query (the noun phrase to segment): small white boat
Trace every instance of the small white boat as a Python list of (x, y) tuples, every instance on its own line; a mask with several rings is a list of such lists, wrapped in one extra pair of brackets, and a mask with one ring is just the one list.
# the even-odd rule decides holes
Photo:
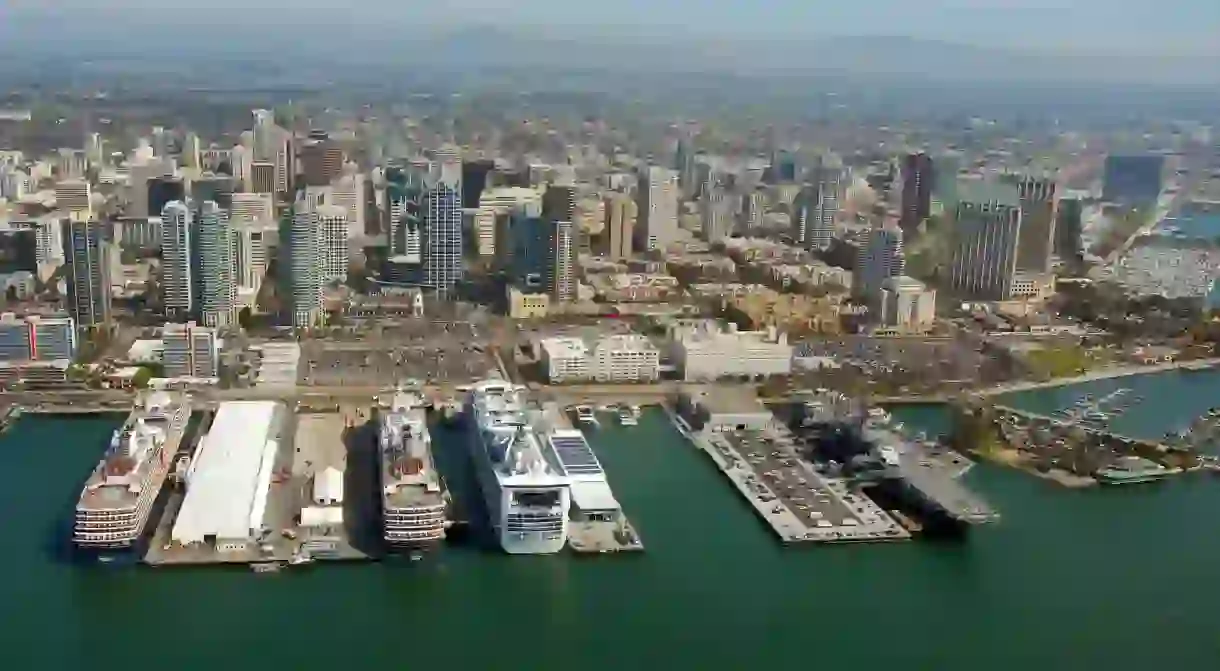
[(619, 421), (622, 426), (638, 426), (639, 410), (638, 406), (629, 406), (623, 405), (618, 410), (618, 417)]
[(302, 549), (291, 557), (289, 564), (294, 566), (312, 563), (314, 560), (308, 551)]
[(575, 417), (578, 424), (589, 426), (598, 426), (599, 422), (596, 417), (594, 410), (591, 406), (585, 405), (579, 405), (574, 408)]

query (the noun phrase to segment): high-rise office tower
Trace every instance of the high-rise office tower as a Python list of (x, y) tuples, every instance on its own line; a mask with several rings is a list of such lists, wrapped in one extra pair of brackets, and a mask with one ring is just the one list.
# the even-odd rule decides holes
[(88, 134), (85, 141), (85, 152), (86, 158), (90, 165), (99, 168), (105, 167), (106, 162), (105, 147), (105, 143), (100, 133), (93, 132)]
[(462, 212), (460, 206), (460, 162), (449, 161), (432, 167), (431, 173), (424, 178), (424, 187), (420, 202), (422, 218), (422, 284), (433, 289), (442, 297), (449, 296), (464, 276)]
[(756, 189), (751, 189), (740, 195), (740, 210), (738, 222), (738, 229), (746, 234), (763, 226), (765, 209), (764, 193)]
[(552, 300), (558, 303), (571, 302), (577, 299), (577, 245), (575, 224), (568, 220), (547, 221), (547, 262), (544, 278), (546, 289)]
[(231, 220), (231, 224), (234, 228), (235, 279), (239, 290), (257, 292), (261, 286), (267, 269), (270, 242), (275, 234), (275, 225), (273, 221), (267, 220), (255, 223), (250, 222), (236, 223)]
[(634, 249), (642, 251), (651, 251), (663, 249), (676, 240), (678, 231), (678, 180), (675, 172), (656, 166), (650, 166), (641, 174), (637, 192), (637, 224), (634, 231)]
[(200, 139), (198, 135), (192, 132), (188, 132), (184, 138), (181, 151), (180, 162), (186, 167), (196, 169), (202, 169), (202, 148)]
[(231, 206), (233, 194), (235, 190), (235, 180), (231, 176), (212, 173), (208, 173), (190, 180), (188, 187), (188, 197), (196, 203), (211, 201), (215, 202), (222, 207), (227, 209)]
[(80, 220), (92, 219), (91, 188), (89, 182), (84, 180), (63, 180), (56, 183), (55, 189), (56, 205), (59, 209), (68, 211), (72, 218)]
[(601, 236), (603, 244), (599, 247), (602, 254), (613, 260), (624, 260), (632, 257), (632, 242), (638, 209), (634, 200), (622, 193), (612, 193), (605, 198), (604, 217), (604, 224)]
[(704, 240), (710, 244), (721, 242), (729, 237), (732, 233), (734, 221), (733, 212), (726, 188), (717, 182), (714, 177), (705, 187), (699, 201), (699, 211), (701, 223), (701, 232)]
[(152, 179), (173, 175), (176, 168), (173, 161), (168, 159), (141, 159), (131, 165), (129, 169), (129, 186), (130, 190), (128, 215), (135, 217), (154, 217), (159, 216), (160, 210), (149, 210), (149, 186)]
[(272, 194), (276, 193), (276, 172), (274, 163), (261, 161), (251, 162), (250, 177), (251, 192), (260, 193)]
[(512, 284), (525, 292), (537, 292), (544, 291), (546, 287), (545, 279), (547, 274), (550, 236), (548, 222), (542, 217), (540, 204), (528, 203), (515, 208), (511, 215), (511, 222), (508, 227), (509, 244), (503, 245), (504, 251), (501, 259), (509, 269)]
[(203, 203), (198, 214), (197, 233), (195, 239), (199, 272), (199, 314), (205, 326), (222, 328), (235, 324), (237, 314), (236, 291), (235, 236), (230, 225), (228, 212), (211, 200)]
[(152, 128), (152, 137), (151, 146), (154, 152), (155, 158), (170, 158), (171, 137), (171, 133), (162, 127), (158, 126)]
[(166, 316), (170, 318), (185, 318), (192, 314), (195, 306), (196, 279), (194, 258), (195, 246), (194, 214), (190, 202), (174, 201), (167, 204), (161, 212), (161, 273), (160, 284), (162, 299), (162, 307)]
[(302, 146), (299, 156), (299, 162), (302, 180), (305, 186), (328, 186), (341, 175), (346, 158), (343, 149), (331, 140), (326, 139), (308, 142)]
[(902, 181), (900, 226), (905, 230), (910, 231), (927, 219), (931, 210), (931, 199), (935, 181), (933, 161), (929, 155), (923, 152), (918, 152), (905, 155), (902, 160), (900, 172)]
[(488, 186), (488, 177), (495, 169), (495, 161), (487, 160), (462, 161), (461, 169), (462, 200), (461, 204), (463, 208), (480, 208), (482, 195)]
[(903, 230), (894, 221), (872, 228), (860, 247), (855, 270), (852, 289), (853, 293), (871, 302), (877, 298), (884, 282), (890, 278), (905, 274), (905, 259), (903, 247)]
[(274, 221), (274, 206), (273, 195), (266, 193), (235, 193), (232, 197), (232, 202), (230, 208), (230, 222), (235, 225), (259, 222), (267, 222)]
[(86, 154), (83, 150), (69, 149), (60, 149), (56, 167), (56, 176), (61, 180), (80, 180), (86, 178), (89, 162)]
[(1082, 201), (1076, 198), (1064, 198), (1059, 201), (1057, 212), (1055, 228), (1055, 245), (1054, 252), (1057, 257), (1068, 264), (1076, 264), (1080, 259), (1083, 251), (1081, 236), (1083, 227), (1082, 223), (1083, 207)]
[(346, 233), (347, 239), (354, 239), (365, 235), (365, 216), (367, 204), (365, 200), (364, 175), (357, 173), (340, 176), (331, 183), (330, 188), (331, 197), (329, 203), (345, 209), (345, 217), (349, 227)]
[(348, 269), (348, 225), (347, 210), (337, 205), (320, 205), (313, 210), (317, 216), (320, 236), (319, 243), (321, 283), (346, 282)]
[(287, 272), (284, 278), (287, 290), (288, 308), (293, 326), (306, 328), (318, 325), (321, 317), (322, 299), (322, 284), (319, 263), (320, 233), (319, 218), (314, 211), (297, 210), (292, 216), (286, 241), (283, 246)]
[(841, 173), (841, 168), (830, 161), (824, 159), (809, 169), (808, 173), (809, 181), (801, 190), (793, 204), (793, 234), (799, 244), (810, 250), (826, 251), (831, 246), (836, 230), (836, 222), (839, 212), (839, 196)]
[(147, 182), (147, 210), (151, 217), (160, 214), (168, 203), (176, 201), (185, 201), (187, 197), (186, 185), (182, 177), (166, 175), (151, 178)]
[(695, 170), (695, 155), (690, 138), (684, 135), (676, 143), (673, 168), (679, 178), (679, 186), (684, 194), (694, 193), (696, 185)]
[(958, 298), (970, 300), (1006, 300), (1011, 297), (1012, 279), (1016, 270), (1017, 252), (1021, 230), (1020, 198), (1015, 186), (998, 182), (964, 183), (960, 186), (954, 224), (955, 239), (951, 265), (950, 284)]
[(1157, 155), (1110, 155), (1105, 159), (1103, 179), (1103, 201), (1135, 207), (1147, 208), (1155, 205), (1163, 187), (1165, 164), (1165, 157)]
[(83, 328), (101, 326), (109, 323), (111, 303), (110, 250), (103, 227), (99, 222), (91, 220), (81, 221), (65, 221), (63, 230), (67, 266), (68, 307), (78, 326)]
[(1050, 270), (1055, 235), (1056, 185), (1053, 178), (1037, 177), (1025, 175), (1004, 175), (1002, 181), (1016, 186), (1020, 200), (1022, 226), (1017, 253), (1017, 270), (1044, 274)]

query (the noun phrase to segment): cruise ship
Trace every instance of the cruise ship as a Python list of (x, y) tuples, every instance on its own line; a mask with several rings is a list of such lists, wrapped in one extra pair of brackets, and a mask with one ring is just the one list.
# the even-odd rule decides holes
[(191, 415), (189, 397), (157, 392), (141, 398), (121, 428), (115, 431), (105, 454), (85, 483), (76, 508), (73, 541), (77, 548), (92, 550), (120, 550), (134, 547), (143, 537), (154, 504), (162, 487)]
[(479, 382), (471, 389), (466, 406), (466, 419), (475, 468), (486, 503), (491, 525), (502, 548), (510, 554), (547, 554), (559, 552), (566, 543), (571, 495), (569, 478), (560, 470), (542, 411), (526, 402), (526, 387), (499, 380)]
[(390, 548), (419, 552), (431, 549), (445, 537), (449, 503), (449, 495), (442, 479), (436, 470), (431, 451), (431, 440), (427, 425), (424, 399), (418, 393), (399, 389), (393, 396), (390, 405), (381, 416), (379, 444), (380, 450), (380, 472), (382, 491), (383, 537)]

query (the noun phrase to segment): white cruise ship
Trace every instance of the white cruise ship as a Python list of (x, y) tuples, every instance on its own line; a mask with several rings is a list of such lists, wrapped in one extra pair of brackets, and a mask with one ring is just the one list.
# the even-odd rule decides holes
[(431, 450), (431, 440), (427, 425), (423, 398), (416, 392), (397, 390), (389, 406), (381, 416), (379, 444), (383, 518), (383, 536), (388, 546), (417, 552), (430, 549), (445, 537), (449, 499), (443, 480), (436, 470)]
[(559, 552), (566, 544), (571, 496), (569, 479), (561, 470), (549, 440), (545, 437), (549, 432), (541, 409), (527, 403), (525, 387), (499, 380), (479, 382), (471, 390), (466, 407), (466, 419), (476, 472), (486, 503), (491, 524), (503, 549), (510, 554), (547, 554)]
[(73, 540), (78, 548), (96, 550), (130, 548), (136, 545), (146, 530), (153, 505), (165, 481), (169, 466), (178, 448), (191, 414), (189, 398), (157, 392), (145, 394), (122, 426), (114, 432), (107, 450), (86, 481), (76, 507)]

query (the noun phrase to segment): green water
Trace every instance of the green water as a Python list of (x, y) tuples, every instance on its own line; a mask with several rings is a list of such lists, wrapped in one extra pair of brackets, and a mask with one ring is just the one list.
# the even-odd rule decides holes
[[(897, 662), (910, 669), (1212, 669), (1220, 665), (1220, 590), (1214, 581), (1220, 562), (1220, 480), (1200, 476), (1136, 488), (1072, 492), (1017, 473), (979, 466), (970, 477), (1004, 513), (1004, 521), (960, 543), (782, 549), (706, 458), (682, 442), (660, 414), (646, 414), (639, 428), (625, 429), (608, 423), (592, 440), (618, 496), (649, 548), (642, 557), (507, 557), (470, 548), (448, 549), (425, 563), (309, 567), (270, 576), (241, 571), (81, 567), (62, 562), (55, 552), (80, 481), (97, 457), (112, 422), (24, 419), (0, 441), (9, 477), (0, 495), (4, 519), (0, 611), (3, 669), (139, 669), (166, 664), (178, 669), (412, 669), (440, 663), (451, 669), (618, 670), (630, 665), (670, 669), (889, 669)], [(934, 410), (901, 412), (907, 423), (939, 430)]]

